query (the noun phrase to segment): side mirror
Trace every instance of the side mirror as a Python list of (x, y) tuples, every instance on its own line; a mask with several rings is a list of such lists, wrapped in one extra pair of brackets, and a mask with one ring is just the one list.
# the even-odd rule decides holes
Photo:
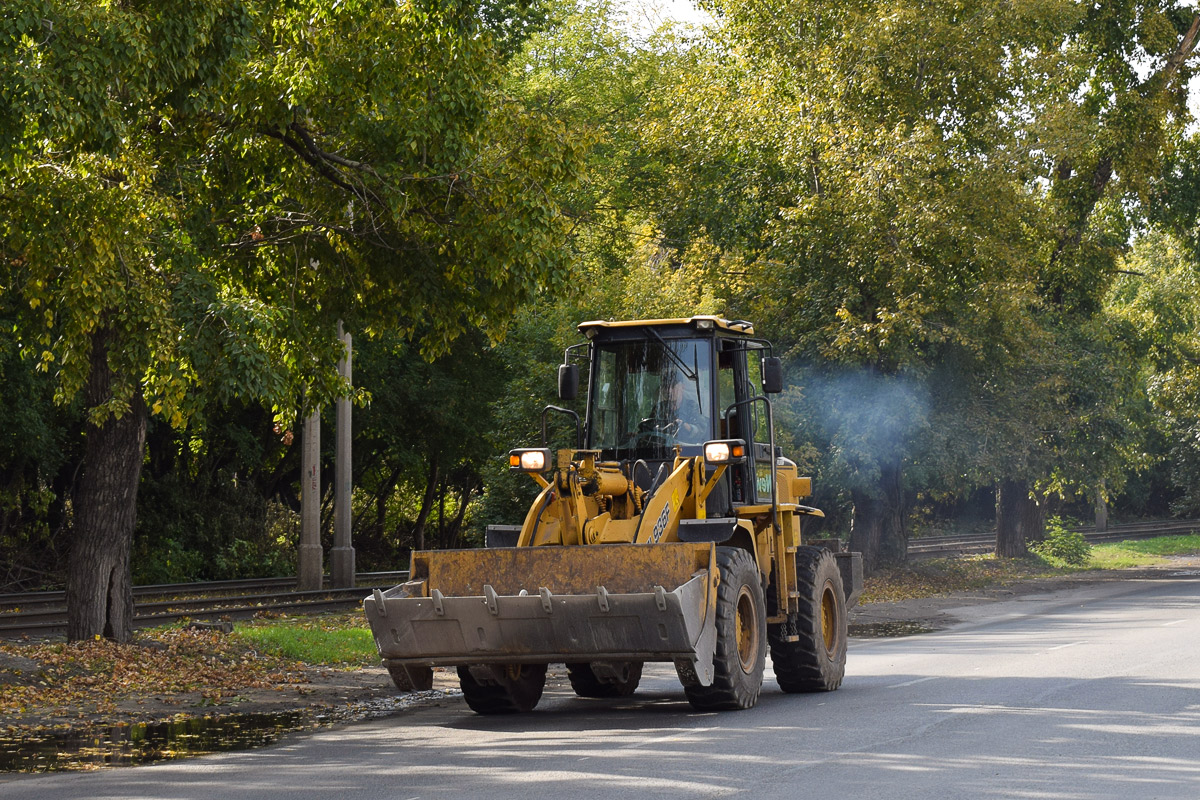
[(778, 394), (783, 390), (782, 365), (780, 359), (776, 357), (763, 358), (761, 364), (761, 371), (763, 386), (763, 392), (766, 394)]
[(563, 364), (559, 366), (558, 377), (558, 397), (562, 400), (572, 400), (576, 398), (578, 394), (579, 382), (579, 370), (577, 365), (571, 364)]

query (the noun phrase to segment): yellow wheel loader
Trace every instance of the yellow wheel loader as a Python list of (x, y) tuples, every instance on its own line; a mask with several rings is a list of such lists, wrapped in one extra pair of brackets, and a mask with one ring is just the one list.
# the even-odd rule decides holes
[[(402, 691), (430, 688), (434, 666), (455, 666), (467, 704), (479, 714), (529, 711), (540, 701), (549, 663), (564, 663), (574, 692), (584, 697), (617, 697), (635, 692), (645, 661), (673, 662), (689, 702), (700, 710), (751, 708), (758, 700), (769, 648), (778, 685), (785, 692), (834, 691), (844, 678), (848, 613), (862, 589), (861, 555), (841, 552), (836, 540), (806, 541), (801, 536), (802, 519), (824, 514), (801, 503), (812, 485), (776, 447), (770, 396), (782, 390), (781, 362), (747, 322), (698, 315), (689, 319), (585, 322), (578, 327), (587, 340), (568, 349), (559, 373), (559, 398), (576, 400), (582, 362), (587, 370), (585, 413), (550, 405), (542, 414), (542, 447), (510, 451), (510, 469), (528, 474), (541, 489), (520, 526), (490, 526), (482, 549), (414, 552), (409, 582), (368, 596), (363, 603), (383, 662)], [(549, 414), (564, 414), (574, 423), (575, 447), (552, 452), (546, 445)]]

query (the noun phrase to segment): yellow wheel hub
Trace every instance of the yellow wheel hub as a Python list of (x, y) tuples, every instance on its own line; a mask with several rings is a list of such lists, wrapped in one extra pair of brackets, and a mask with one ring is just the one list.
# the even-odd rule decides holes
[(832, 653), (837, 636), (837, 605), (833, 587), (827, 582), (821, 595), (821, 632), (826, 650)]
[(748, 588), (744, 586), (739, 591), (736, 609), (736, 641), (740, 666), (744, 672), (749, 673), (755, 668), (758, 657), (760, 632), (757, 623), (757, 617), (754, 600)]

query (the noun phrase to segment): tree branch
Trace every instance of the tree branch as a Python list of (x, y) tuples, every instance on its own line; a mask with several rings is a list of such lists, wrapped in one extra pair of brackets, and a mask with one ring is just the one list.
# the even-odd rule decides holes
[(260, 128), (259, 132), (284, 144), (294, 151), (307, 163), (315, 169), (325, 178), (339, 187), (354, 194), (358, 194), (354, 187), (340, 178), (328, 165), (324, 160), (319, 158), (300, 142), (282, 132), (266, 128)]
[(1160, 74), (1165, 85), (1170, 82), (1184, 62), (1192, 55), (1196, 48), (1198, 36), (1200, 32), (1200, 13), (1194, 16), (1188, 31), (1183, 36), (1177, 49), (1167, 60), (1166, 64)]
[(313, 155), (323, 160), (332, 162), (348, 168), (364, 171), (378, 177), (374, 169), (368, 165), (361, 162), (345, 158), (339, 155), (322, 150), (316, 143), (309, 132), (298, 123), (293, 122), (289, 127), (302, 139), (305, 145)]

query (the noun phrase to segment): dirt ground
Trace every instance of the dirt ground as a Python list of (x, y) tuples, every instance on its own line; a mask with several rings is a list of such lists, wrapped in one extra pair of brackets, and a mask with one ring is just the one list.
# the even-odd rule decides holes
[[(348, 669), (296, 666), (284, 679), (214, 697), (202, 692), (165, 692), (118, 699), (102, 707), (24, 708), (7, 715), (1, 724), (10, 738), (34, 731), (99, 728), (196, 716), (218, 716), (230, 714), (279, 714), (297, 712), (301, 720), (297, 727), (371, 718), (393, 714), (416, 705), (460, 703), (457, 676), (453, 669), (435, 669), (434, 690), (409, 694), (397, 693), (386, 670), (377, 666)], [(876, 636), (944, 629), (962, 620), (954, 612), (1033, 594), (1054, 592), (1111, 581), (1160, 579), (1182, 571), (1200, 575), (1200, 557), (1183, 557), (1157, 567), (1082, 573), (1065, 577), (1028, 580), (1005, 586), (903, 601), (863, 605), (852, 610), (850, 617), (852, 635)], [(0, 692), (37, 678), (38, 663), (0, 652)], [(552, 664), (548, 676), (550, 686), (566, 684), (565, 667)]]

